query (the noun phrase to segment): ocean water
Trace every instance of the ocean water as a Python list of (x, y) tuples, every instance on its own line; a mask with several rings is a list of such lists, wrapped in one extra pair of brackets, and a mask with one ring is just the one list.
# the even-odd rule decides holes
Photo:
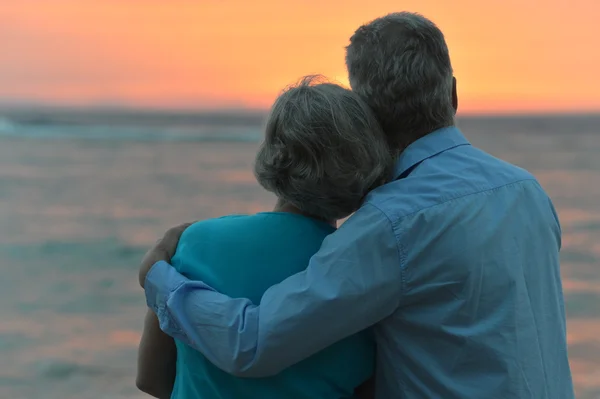
[[(137, 265), (146, 249), (171, 225), (236, 212), (256, 212), (270, 209), (275, 199), (256, 185), (250, 167), (260, 136), (262, 115), (247, 114), (215, 115), (53, 111), (0, 111), (0, 329), (0, 398), (30, 399), (144, 398), (135, 388), (136, 351), (145, 311), (143, 294), (137, 283)], [(562, 268), (569, 325), (569, 351), (579, 399), (600, 398), (600, 156), (600, 116), (556, 117), (462, 118), (458, 123), (472, 143), (498, 156), (532, 171), (553, 198), (563, 224)]]

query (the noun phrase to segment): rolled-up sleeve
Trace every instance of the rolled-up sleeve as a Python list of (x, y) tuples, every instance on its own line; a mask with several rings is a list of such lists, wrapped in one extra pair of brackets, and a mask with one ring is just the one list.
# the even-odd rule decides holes
[(266, 291), (258, 305), (244, 298), (231, 298), (216, 291), (202, 282), (188, 280), (165, 262), (155, 264), (146, 278), (146, 294), (148, 305), (157, 313), (162, 330), (177, 339), (181, 340), (202, 353), (215, 365), (228, 373), (245, 377), (263, 377), (273, 375), (342, 339), (371, 326), (391, 314), (399, 305), (403, 289), (402, 271), (400, 254), (391, 222), (379, 209), (367, 203), (334, 233), (327, 237), (318, 253), (312, 257), (306, 270), (290, 277)]

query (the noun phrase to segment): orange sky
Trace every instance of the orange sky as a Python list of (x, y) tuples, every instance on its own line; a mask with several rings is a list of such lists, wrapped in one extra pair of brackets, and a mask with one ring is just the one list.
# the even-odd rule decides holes
[(198, 108), (207, 107), (268, 107), (281, 88), (305, 74), (320, 73), (345, 82), (344, 49), (350, 35), (361, 23), (390, 12), (403, 10), (418, 11), (435, 21), (446, 34), (459, 86), (460, 103), (462, 112), (600, 111), (600, 1), (592, 0), (405, 0), (274, 0), (270, 1), (226, 0), (0, 0), (0, 101), (23, 101), (83, 105), (113, 105)]

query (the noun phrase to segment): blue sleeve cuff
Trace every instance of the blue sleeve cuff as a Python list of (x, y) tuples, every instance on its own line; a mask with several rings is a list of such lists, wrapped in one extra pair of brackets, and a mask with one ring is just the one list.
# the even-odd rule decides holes
[(172, 293), (184, 283), (189, 280), (177, 272), (175, 268), (165, 261), (159, 261), (152, 266), (147, 275), (144, 285), (147, 305), (157, 314), (160, 319), (164, 312), (168, 300)]

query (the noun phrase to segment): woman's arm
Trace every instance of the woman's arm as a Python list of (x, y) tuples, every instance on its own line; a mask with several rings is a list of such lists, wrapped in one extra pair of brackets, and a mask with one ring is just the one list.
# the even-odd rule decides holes
[(176, 348), (174, 339), (164, 333), (160, 329), (158, 319), (152, 310), (148, 309), (145, 319), (144, 328), (138, 352), (138, 365), (136, 382), (136, 386), (142, 391), (154, 397), (161, 399), (169, 399), (171, 395), (175, 378), (176, 368)]

